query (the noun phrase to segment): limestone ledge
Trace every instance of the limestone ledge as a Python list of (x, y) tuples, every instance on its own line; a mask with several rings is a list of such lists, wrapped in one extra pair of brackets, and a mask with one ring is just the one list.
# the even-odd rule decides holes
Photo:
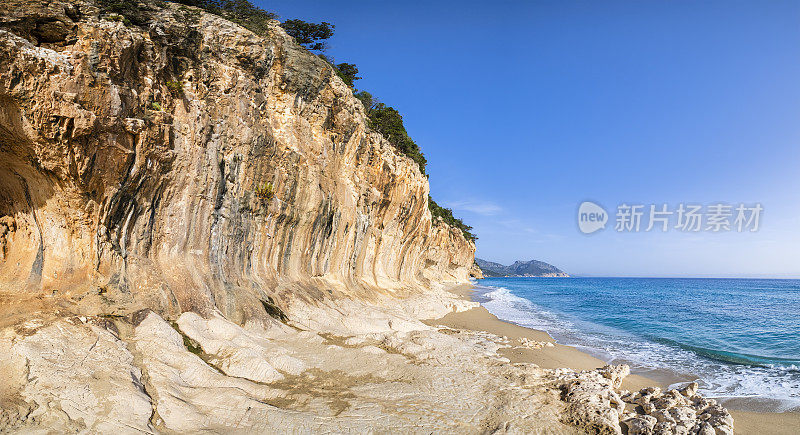
[[(0, 372), (4, 380), (0, 394), (0, 431), (32, 432), (53, 429), (95, 433), (231, 432), (238, 431), (280, 433), (361, 432), (456, 433), (567, 433), (658, 434), (674, 433), (731, 434), (733, 420), (724, 408), (696, 394), (696, 384), (662, 393), (656, 388), (633, 393), (620, 390), (621, 381), (629, 372), (628, 366), (610, 366), (581, 373), (568, 369), (546, 370), (531, 364), (512, 364), (497, 351), (512, 346), (509, 340), (489, 333), (428, 326), (415, 318), (421, 313), (440, 315), (476, 306), (442, 292), (431, 298), (420, 297), (395, 306), (370, 305), (348, 300), (320, 310), (317, 306), (297, 307), (298, 319), (265, 327), (262, 322), (232, 323), (217, 312), (205, 318), (193, 312), (185, 312), (173, 323), (147, 309), (122, 317), (64, 317), (45, 322), (35, 318), (0, 331)], [(528, 342), (522, 345), (535, 350), (540, 343)]]

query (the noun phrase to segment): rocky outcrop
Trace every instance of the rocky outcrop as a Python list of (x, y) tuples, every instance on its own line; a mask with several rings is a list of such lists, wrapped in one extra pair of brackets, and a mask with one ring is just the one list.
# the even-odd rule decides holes
[(478, 263), (473, 263), (473, 264), (469, 271), (469, 276), (470, 278), (479, 279), (484, 279), (485, 277), (481, 269), (477, 264)]
[(627, 365), (605, 367), (592, 371), (576, 372), (569, 370), (556, 369), (557, 383), (562, 391), (562, 397), (568, 404), (565, 421), (582, 428), (588, 433), (607, 434), (650, 435), (671, 434), (732, 435), (734, 422), (729, 412), (712, 399), (707, 399), (697, 394), (698, 383), (691, 383), (680, 389), (673, 389), (663, 392), (657, 387), (645, 388), (635, 393), (620, 389), (623, 379), (631, 372)]
[(86, 310), (91, 299), (106, 312), (129, 312), (146, 306), (170, 318), (190, 310), (206, 315), (216, 310), (237, 323), (269, 318), (267, 305), (285, 309), (295, 300), (312, 301), (343, 296), (370, 299), (382, 293), (409, 295), (440, 281), (466, 282), (475, 247), (458, 230), (432, 221), (427, 204), (429, 185), (416, 164), (367, 127), (363, 106), (326, 63), (295, 43), (274, 21), (263, 38), (212, 14), (170, 3), (148, 8), (146, 24), (135, 26), (101, 14), (93, 1), (36, 1), (10, 0), (0, 3), (0, 283), (7, 292), (81, 295), (80, 309)]
[(734, 431), (734, 421), (727, 409), (720, 405), (713, 399), (707, 399), (697, 393), (698, 384), (693, 382), (679, 389), (673, 389), (663, 392), (657, 387), (646, 388), (636, 392), (623, 392), (622, 399), (636, 409), (641, 407), (642, 413), (627, 412), (622, 415), (622, 424), (628, 428), (628, 434), (640, 434), (683, 433), (707, 435), (732, 435)]

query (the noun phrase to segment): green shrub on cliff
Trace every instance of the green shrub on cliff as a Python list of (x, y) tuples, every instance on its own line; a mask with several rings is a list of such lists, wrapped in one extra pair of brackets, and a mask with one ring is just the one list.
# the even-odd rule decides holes
[(260, 201), (262, 205), (266, 205), (273, 199), (274, 195), (274, 186), (270, 183), (264, 183), (255, 187), (255, 194), (256, 198)]
[(333, 58), (323, 54), (318, 54), (318, 57), (326, 61), (333, 69), (336, 73), (350, 88), (355, 90), (355, 81), (362, 79), (356, 75), (360, 72), (359, 71), (356, 65), (351, 63), (341, 63), (337, 64)]
[(379, 101), (370, 93), (366, 91), (360, 91), (356, 93), (355, 92), (354, 97), (360, 100), (366, 111), (369, 116), (370, 112)]
[(277, 18), (276, 14), (262, 9), (245, 0), (173, 0), (174, 2), (203, 9), (208, 12), (217, 15), (242, 26), (255, 33), (264, 36), (267, 30), (269, 21)]
[[(254, 5), (247, 0), (171, 0), (177, 3), (200, 8), (208, 12), (222, 17), (242, 26), (261, 36), (265, 36), (270, 21), (278, 18), (277, 14), (262, 9)], [(297, 42), (310, 50), (323, 51), (327, 48), (324, 41), (333, 36), (335, 26), (329, 22), (312, 23), (297, 19), (285, 20), (281, 25), (290, 36), (294, 37)], [(100, 0), (104, 1), (114, 1), (128, 2), (132, 0)]]
[(365, 91), (361, 91), (353, 95), (362, 102), (366, 111), (370, 128), (382, 134), (386, 140), (402, 153), (409, 157), (417, 163), (422, 174), (426, 174), (425, 167), (426, 169), (427, 160), (417, 144), (410, 138), (404, 126), (402, 115), (395, 109), (380, 102), (369, 93)]
[(355, 64), (349, 63), (341, 63), (337, 65), (336, 64), (335, 68), (338, 75), (349, 87), (354, 88), (355, 81), (362, 78), (357, 76), (359, 71)]
[(454, 217), (451, 209), (439, 206), (429, 195), (428, 200), (428, 206), (434, 219), (440, 219), (451, 226), (459, 229), (467, 240), (474, 242), (478, 239), (476, 235), (471, 232), (473, 228), (470, 226), (465, 224), (461, 219)]
[(147, 24), (150, 20), (149, 12), (156, 10), (155, 8), (163, 6), (163, 1), (157, 1), (141, 2), (134, 0), (96, 0), (101, 13), (106, 15), (109, 20), (116, 21), (121, 21), (126, 25), (132, 25), (141, 26)]
[(288, 35), (292, 36), (297, 42), (310, 50), (323, 51), (327, 48), (324, 41), (333, 36), (335, 26), (327, 22), (315, 23), (311, 23), (297, 19), (285, 20), (281, 25)]
[[(353, 95), (361, 101), (366, 111), (370, 127), (379, 132), (397, 149), (414, 160), (418, 164), (422, 174), (426, 174), (425, 168), (427, 161), (417, 144), (410, 138), (404, 126), (401, 114), (395, 109), (382, 103), (370, 93), (365, 91), (360, 91)], [(429, 195), (428, 205), (434, 219), (440, 219), (449, 225), (460, 229), (466, 239), (475, 242), (478, 236), (471, 232), (473, 228), (454, 216), (452, 210), (439, 206)]]
[(179, 82), (174, 80), (170, 80), (166, 82), (166, 86), (170, 92), (173, 96), (180, 96), (183, 92), (183, 87), (182, 83)]
[(409, 137), (403, 123), (402, 115), (395, 109), (382, 103), (378, 103), (370, 112), (369, 116), (370, 126), (381, 134), (400, 151), (408, 156), (418, 164), (422, 174), (426, 174), (425, 169), (427, 161), (417, 144)]

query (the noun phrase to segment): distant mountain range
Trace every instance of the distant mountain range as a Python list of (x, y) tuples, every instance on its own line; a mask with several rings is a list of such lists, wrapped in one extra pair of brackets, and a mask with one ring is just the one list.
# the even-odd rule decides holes
[(522, 261), (517, 261), (509, 266), (476, 258), (475, 261), (482, 271), (484, 276), (491, 277), (568, 277), (569, 275), (556, 267), (547, 263), (538, 260)]

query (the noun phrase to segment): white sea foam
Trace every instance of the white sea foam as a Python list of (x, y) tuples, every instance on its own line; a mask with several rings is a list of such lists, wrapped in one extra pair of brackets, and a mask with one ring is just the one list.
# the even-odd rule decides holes
[(565, 314), (546, 309), (525, 298), (516, 295), (504, 287), (479, 286), (475, 296), (488, 310), (500, 319), (547, 332), (562, 344), (575, 346), (611, 363), (629, 363), (635, 371), (664, 370), (674, 373), (680, 378), (697, 380), (704, 395), (724, 400), (735, 400), (739, 407), (780, 412), (800, 408), (800, 371), (795, 367), (765, 367), (726, 363), (707, 358), (692, 351), (667, 344), (650, 341), (638, 335), (569, 317)]

